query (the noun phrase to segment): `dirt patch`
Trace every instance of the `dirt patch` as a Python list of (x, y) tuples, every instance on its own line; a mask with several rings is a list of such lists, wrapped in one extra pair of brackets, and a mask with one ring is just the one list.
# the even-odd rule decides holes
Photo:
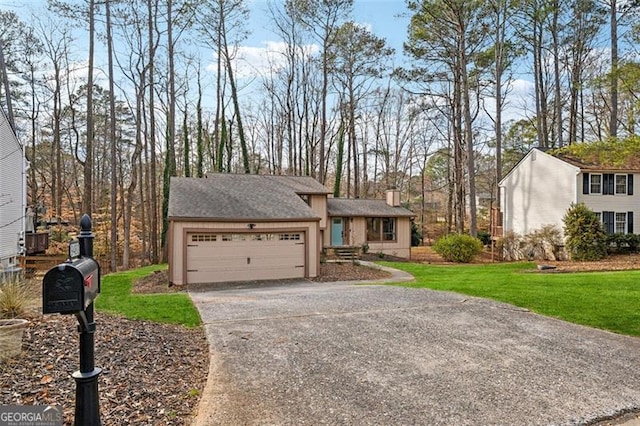
[(309, 280), (316, 282), (346, 281), (359, 280), (374, 280), (388, 278), (392, 276), (389, 272), (379, 269), (361, 265), (353, 262), (343, 262), (339, 263), (331, 262), (320, 264), (320, 273), (318, 277), (312, 278)]
[[(384, 271), (380, 269), (368, 267), (352, 262), (344, 262), (340, 263), (332, 262), (328, 262), (320, 264), (320, 273), (318, 277), (310, 278), (307, 280), (315, 282), (347, 281), (360, 280), (373, 280), (387, 278), (392, 275), (388, 272)], [(230, 283), (200, 284), (184, 286), (169, 286), (168, 271), (158, 271), (148, 276), (138, 279), (134, 283), (132, 292), (146, 294), (176, 292), (189, 290), (203, 290), (213, 288), (222, 288), (230, 286), (245, 285), (254, 285), (267, 284), (274, 281), (259, 281)]]
[[(442, 257), (434, 251), (431, 246), (422, 246), (418, 247), (411, 247), (411, 254), (410, 261), (419, 263), (438, 264), (454, 264), (456, 263), (444, 261)], [(478, 255), (471, 263), (477, 264), (497, 262), (498, 257), (497, 251), (492, 253), (490, 249), (486, 249)]]
[(576, 272), (599, 271), (609, 271), (632, 270), (640, 269), (640, 254), (618, 254), (616, 255), (611, 255), (604, 259), (596, 261), (586, 261), (582, 262), (578, 261), (542, 261), (537, 263), (545, 265), (556, 266), (556, 271), (563, 272)]
[(160, 271), (155, 271), (149, 275), (135, 280), (133, 284), (132, 293), (152, 294), (159, 293), (168, 293), (179, 292), (187, 289), (183, 286), (169, 285), (168, 272), (167, 270), (162, 270)]

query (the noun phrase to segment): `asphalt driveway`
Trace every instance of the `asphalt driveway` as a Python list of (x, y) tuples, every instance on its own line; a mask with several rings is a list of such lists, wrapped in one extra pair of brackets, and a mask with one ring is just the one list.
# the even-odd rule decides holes
[(211, 348), (211, 369), (195, 425), (285, 424), (290, 425), (314, 424), (513, 425), (585, 424), (640, 410), (640, 340), (550, 319), (504, 304), (450, 293), (385, 286), (301, 282), (190, 293), (204, 321)]

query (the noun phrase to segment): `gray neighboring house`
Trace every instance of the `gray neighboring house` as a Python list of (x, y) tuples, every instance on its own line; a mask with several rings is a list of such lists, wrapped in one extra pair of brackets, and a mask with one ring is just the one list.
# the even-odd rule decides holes
[(0, 276), (13, 273), (19, 270), (19, 259), (24, 253), (25, 219), (25, 212), (27, 195), (26, 182), (26, 173), (28, 166), (23, 149), (4, 111), (0, 107)]
[(314, 277), (319, 275), (321, 250), (348, 246), (359, 247), (366, 243), (372, 253), (380, 252), (401, 257), (410, 257), (410, 223), (413, 213), (399, 206), (399, 191), (388, 191), (386, 200), (337, 199), (329, 198), (330, 191), (312, 177), (235, 174), (214, 173), (205, 178), (172, 178), (168, 213), (169, 281), (176, 284)]

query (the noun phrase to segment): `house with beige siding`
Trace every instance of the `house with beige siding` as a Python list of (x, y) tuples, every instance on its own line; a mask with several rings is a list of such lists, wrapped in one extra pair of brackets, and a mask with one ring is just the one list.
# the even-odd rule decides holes
[(572, 203), (583, 203), (599, 216), (607, 233), (640, 233), (636, 218), (640, 210), (640, 195), (634, 189), (634, 181), (640, 170), (624, 165), (604, 165), (571, 156), (556, 154), (552, 155), (539, 148), (534, 148), (528, 152), (500, 182), (502, 222), (504, 232), (512, 231), (521, 235), (525, 235), (546, 225), (556, 225), (559, 229), (563, 230), (563, 217)]
[(371, 252), (380, 252), (401, 257), (409, 257), (410, 245), (410, 220), (414, 214), (399, 206), (399, 192), (391, 192), (388, 198), (389, 204), (384, 200), (351, 200), (328, 198), (331, 191), (311, 177), (214, 173), (204, 178), (171, 178), (168, 216), (169, 278), (172, 283), (178, 284), (316, 277), (319, 273), (320, 258), (323, 249), (347, 246), (362, 247), (366, 242)]
[(410, 211), (400, 206), (400, 191), (390, 190), (387, 194), (387, 200), (328, 198), (328, 215), (330, 219), (330, 232), (325, 233), (323, 244), (327, 247), (339, 247), (344, 246), (365, 247), (370, 253), (382, 253), (388, 255), (405, 258), (410, 258), (411, 234), (411, 221), (415, 215)]

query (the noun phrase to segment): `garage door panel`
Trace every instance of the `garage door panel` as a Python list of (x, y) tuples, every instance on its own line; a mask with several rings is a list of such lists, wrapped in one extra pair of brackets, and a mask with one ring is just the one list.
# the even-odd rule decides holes
[(305, 250), (304, 233), (298, 232), (289, 232), (285, 233), (207, 234), (188, 234), (187, 255), (187, 283), (195, 283), (233, 281), (305, 277)]

